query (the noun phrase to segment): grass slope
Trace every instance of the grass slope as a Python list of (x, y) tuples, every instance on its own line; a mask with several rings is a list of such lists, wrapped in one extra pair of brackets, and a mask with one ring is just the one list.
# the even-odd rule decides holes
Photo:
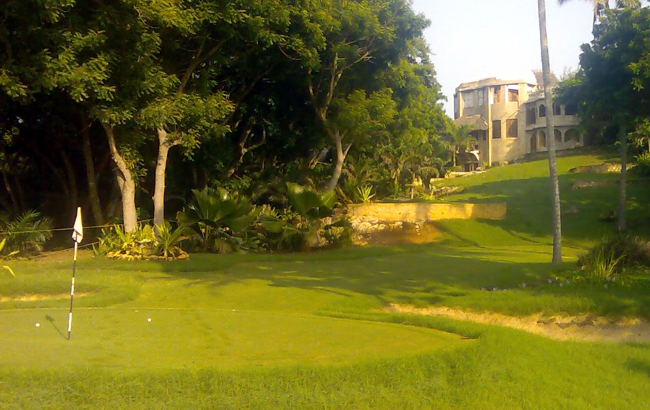
[[(598, 221), (598, 215), (615, 206), (616, 193), (612, 186), (572, 192), (569, 184), (577, 178), (616, 178), (612, 175), (589, 176), (565, 173), (571, 166), (601, 163), (607, 154), (584, 152), (576, 156), (559, 158), (563, 201), (579, 210), (565, 218), (565, 265), (551, 267), (549, 217), (543, 161), (498, 168), (478, 176), (451, 181), (468, 186), (465, 192), (448, 200), (507, 201), (510, 215), (505, 221), (448, 221), (441, 223), (441, 243), (406, 247), (349, 249), (298, 255), (193, 255), (191, 261), (130, 263), (83, 258), (78, 265), (78, 282), (72, 341), (65, 341), (70, 262), (10, 262), (18, 277), (0, 276), (0, 409), (46, 408), (51, 409), (141, 409), (162, 408), (187, 409), (613, 409), (645, 409), (650, 398), (650, 344), (561, 343), (514, 330), (438, 318), (380, 313), (388, 302), (446, 306), (519, 315), (534, 313), (594, 313), (613, 316), (635, 315), (650, 318), (649, 286), (561, 287), (553, 278), (573, 268), (576, 255), (613, 227)], [(630, 185), (631, 220), (644, 221), (647, 194), (640, 184)], [(643, 233), (643, 223), (635, 225)]]

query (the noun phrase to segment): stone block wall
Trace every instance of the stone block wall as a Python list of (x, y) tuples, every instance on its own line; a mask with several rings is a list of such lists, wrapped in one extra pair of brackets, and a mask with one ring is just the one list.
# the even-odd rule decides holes
[(368, 222), (372, 221), (383, 222), (408, 222), (412, 223), (451, 219), (481, 219), (500, 220), (505, 219), (507, 208), (506, 203), (488, 204), (457, 204), (453, 203), (445, 204), (417, 203), (369, 203), (367, 204), (353, 204), (348, 206), (347, 217), (353, 222)]

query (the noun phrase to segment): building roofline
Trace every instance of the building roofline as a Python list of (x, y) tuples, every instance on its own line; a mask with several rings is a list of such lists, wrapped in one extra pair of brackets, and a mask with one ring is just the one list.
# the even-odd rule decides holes
[(477, 81), (461, 83), (455, 90), (455, 94), (461, 91), (466, 91), (478, 89), (483, 88), (487, 86), (508, 85), (513, 84), (526, 84), (535, 87), (538, 85), (522, 79), (510, 80), (504, 80), (498, 79), (494, 77), (486, 78)]

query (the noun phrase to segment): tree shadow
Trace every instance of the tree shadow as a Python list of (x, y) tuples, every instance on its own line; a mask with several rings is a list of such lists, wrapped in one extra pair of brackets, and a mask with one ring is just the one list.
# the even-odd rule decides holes
[[(552, 210), (548, 178), (528, 178), (485, 183), (481, 185), (468, 187), (462, 195), (449, 197), (450, 202), (490, 203), (503, 202), (507, 203), (507, 218), (500, 221), (487, 220), (482, 222), (497, 227), (523, 240), (534, 242), (542, 242), (551, 235)], [(570, 242), (583, 241), (587, 238), (596, 239), (616, 232), (615, 222), (603, 220), (603, 215), (618, 208), (619, 188), (613, 185), (597, 186), (580, 189), (572, 189), (575, 181), (594, 179), (593, 175), (601, 179), (618, 179), (617, 174), (565, 174), (559, 177), (562, 212), (562, 235)], [(631, 233), (639, 235), (650, 235), (650, 191), (643, 183), (629, 183), (627, 189), (627, 218)]]
[(650, 363), (639, 359), (635, 359), (626, 361), (626, 367), (631, 371), (637, 372), (642, 374), (650, 378)]

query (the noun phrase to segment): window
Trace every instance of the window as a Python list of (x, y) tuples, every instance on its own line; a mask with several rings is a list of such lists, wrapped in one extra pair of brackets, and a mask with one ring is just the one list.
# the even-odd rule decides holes
[(485, 91), (483, 88), (482, 90), (478, 90), (478, 105), (481, 106), (485, 105)]
[(506, 121), (506, 137), (509, 138), (518, 138), (518, 120), (516, 119), (509, 119), (507, 120)]
[(492, 121), (492, 128), (493, 130), (492, 135), (492, 139), (500, 139), (501, 137), (501, 121), (499, 120), (496, 120)]
[(465, 92), (461, 95), (463, 95), (463, 97), (465, 107), (469, 108), (473, 108), (474, 106), (474, 96), (473, 92), (469, 91), (471, 92)]
[(565, 115), (576, 115), (577, 113), (577, 106), (574, 104), (567, 104), (565, 108)]
[(516, 86), (508, 86), (508, 102), (515, 102), (519, 101), (519, 94), (518, 87)]
[(565, 142), (572, 142), (579, 143), (580, 141), (580, 136), (577, 130), (572, 128), (572, 129), (567, 130), (565, 134)]
[(534, 153), (535, 152), (537, 151), (537, 132), (533, 130), (530, 142), (530, 152)]
[(501, 103), (502, 101), (502, 88), (501, 86), (497, 86), (495, 87), (494, 88), (494, 103)]
[(533, 107), (529, 110), (527, 110), (527, 114), (526, 121), (527, 125), (531, 125), (536, 123), (536, 111), (535, 107)]
[(557, 116), (561, 116), (561, 106), (558, 104), (553, 104), (553, 115)]
[(546, 135), (544, 131), (539, 131), (539, 146), (541, 147), (545, 147), (547, 146)]
[(539, 110), (539, 117), (546, 117), (546, 109), (545, 105), (540, 105)]
[(560, 130), (556, 129), (554, 129), (554, 136), (555, 142), (560, 143), (562, 142), (562, 134)]

